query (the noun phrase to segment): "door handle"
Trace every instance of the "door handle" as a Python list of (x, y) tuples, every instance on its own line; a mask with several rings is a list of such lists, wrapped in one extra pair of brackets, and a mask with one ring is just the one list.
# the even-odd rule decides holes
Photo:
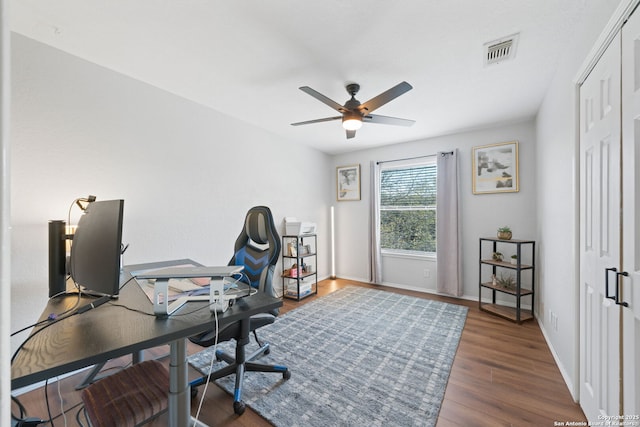
[(616, 283), (615, 296), (615, 300), (616, 304), (621, 305), (625, 307), (629, 307), (628, 303), (623, 301), (621, 302), (619, 297), (620, 291), (620, 287), (621, 283), (620, 276), (625, 276), (625, 277), (629, 276), (629, 272), (623, 271), (625, 272), (616, 272)]
[(616, 294), (614, 295), (610, 295), (609, 290), (609, 271), (617, 273), (617, 268), (613, 267), (611, 268), (606, 268), (605, 271), (605, 297), (609, 299), (611, 299), (617, 302), (617, 296), (618, 292), (617, 287), (618, 277), (616, 273)]

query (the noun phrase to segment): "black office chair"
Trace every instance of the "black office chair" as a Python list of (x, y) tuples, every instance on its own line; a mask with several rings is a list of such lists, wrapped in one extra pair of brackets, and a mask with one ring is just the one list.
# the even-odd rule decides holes
[[(250, 209), (246, 216), (243, 229), (236, 241), (233, 256), (228, 265), (243, 265), (244, 269), (242, 281), (272, 296), (276, 296), (272, 282), (274, 270), (280, 253), (281, 246), (270, 209), (264, 206), (257, 206)], [(218, 331), (218, 342), (236, 340), (235, 358), (219, 350), (216, 353), (216, 359), (226, 361), (228, 365), (211, 374), (209, 378), (212, 381), (235, 373), (234, 412), (240, 416), (246, 409), (245, 403), (241, 400), (243, 379), (245, 371), (277, 372), (282, 374), (284, 380), (290, 379), (290, 372), (286, 366), (257, 363), (255, 359), (270, 352), (269, 344), (260, 342), (255, 330), (274, 322), (278, 313), (277, 309), (272, 312), (255, 315), (247, 320), (234, 323)], [(189, 338), (193, 342), (204, 347), (213, 346), (216, 340), (215, 331), (209, 331)], [(250, 331), (254, 334), (259, 349), (246, 357), (245, 346), (250, 343)], [(196, 387), (207, 382), (207, 376), (191, 381), (192, 398), (198, 393)]]

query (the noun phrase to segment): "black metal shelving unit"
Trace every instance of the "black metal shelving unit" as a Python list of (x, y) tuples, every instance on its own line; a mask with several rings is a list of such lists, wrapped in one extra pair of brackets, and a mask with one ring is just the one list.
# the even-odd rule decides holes
[[(535, 277), (535, 240), (506, 240), (494, 238), (479, 238), (479, 309), (519, 323), (527, 320), (534, 319)], [(516, 246), (517, 263), (513, 264), (507, 261), (493, 259), (493, 253), (498, 252), (500, 247), (508, 247), (504, 245)], [(503, 270), (515, 272), (515, 287), (510, 289), (493, 282), (493, 278)], [(498, 292), (515, 297), (515, 307), (504, 304), (499, 304), (496, 297)], [(489, 289), (491, 293), (491, 303), (482, 302), (483, 289)], [(522, 301), (523, 297), (530, 297), (531, 310), (522, 309)], [(489, 266), (492, 276), (486, 281), (488, 268), (482, 266)], [(487, 255), (487, 249), (491, 247), (491, 254)], [(523, 263), (523, 259), (527, 261), (527, 264)]]
[(282, 235), (282, 253), (283, 263), (282, 286), (282, 293), (283, 297), (297, 300), (298, 301), (306, 297), (317, 294), (317, 235), (313, 234), (306, 234), (302, 235)]

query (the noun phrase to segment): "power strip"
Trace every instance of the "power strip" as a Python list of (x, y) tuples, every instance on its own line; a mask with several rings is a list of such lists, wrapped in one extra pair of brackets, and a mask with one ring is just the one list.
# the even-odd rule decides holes
[(222, 313), (226, 312), (230, 305), (230, 300), (233, 298), (230, 298), (224, 294), (224, 279), (212, 279), (210, 283), (210, 311), (216, 311)]

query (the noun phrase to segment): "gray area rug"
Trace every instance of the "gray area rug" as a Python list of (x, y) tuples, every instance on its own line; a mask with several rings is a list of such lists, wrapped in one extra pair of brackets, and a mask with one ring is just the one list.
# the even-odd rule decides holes
[[(250, 372), (245, 375), (243, 393), (245, 403), (275, 425), (284, 427), (335, 426), (435, 426), (455, 354), (467, 315), (467, 307), (358, 287), (346, 287), (324, 297), (312, 301), (277, 318), (276, 322), (259, 330), (260, 339), (271, 343), (271, 352), (260, 361), (287, 365), (291, 372), (291, 379), (285, 382), (280, 374)], [(189, 357), (189, 362), (197, 369), (206, 374), (212, 359), (212, 347)], [(232, 395), (235, 375), (215, 381)], [(218, 347), (232, 353), (235, 342), (226, 342)], [(223, 366), (223, 362), (215, 362), (214, 369)], [(247, 348), (256, 348), (254, 343)]]

